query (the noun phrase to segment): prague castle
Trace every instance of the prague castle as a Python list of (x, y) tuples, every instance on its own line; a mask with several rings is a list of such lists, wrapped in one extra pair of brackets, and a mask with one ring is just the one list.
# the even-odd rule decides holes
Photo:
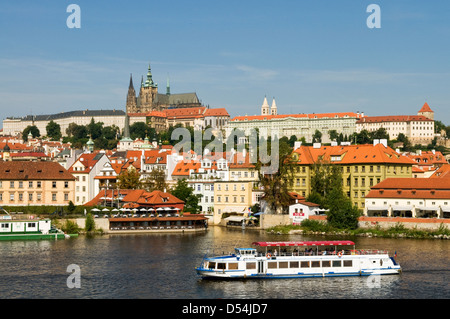
[(133, 82), (132, 76), (130, 76), (130, 82), (126, 102), (126, 111), (128, 114), (139, 113), (148, 113), (152, 111), (162, 111), (171, 108), (183, 108), (200, 107), (201, 103), (196, 94), (197, 93), (189, 93), (171, 94), (169, 80), (167, 80), (166, 93), (164, 94), (158, 92), (158, 84), (153, 81), (150, 64), (149, 64), (146, 80), (142, 77), (138, 96), (137, 97)]

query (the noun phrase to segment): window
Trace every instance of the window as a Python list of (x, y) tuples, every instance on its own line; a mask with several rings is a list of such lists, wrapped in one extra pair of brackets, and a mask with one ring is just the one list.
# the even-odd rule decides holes
[(320, 261), (312, 261), (311, 263), (311, 267), (314, 268), (320, 267)]
[(23, 188), (23, 181), (19, 181), (19, 188)]
[(299, 268), (299, 262), (297, 261), (291, 261), (290, 264), (290, 268)]
[(69, 199), (69, 194), (65, 193), (64, 196), (64, 201), (68, 201)]
[(10, 181), (10, 188), (14, 188), (14, 181)]
[(334, 267), (341, 267), (342, 265), (341, 260), (333, 260), (332, 265)]
[(346, 267), (352, 267), (352, 260), (344, 260), (343, 262), (343, 266)]
[(52, 188), (56, 188), (56, 181), (53, 181), (52, 184)]
[(33, 188), (33, 182), (31, 181), (29, 181), (29, 185), (28, 186), (29, 188)]
[(233, 270), (238, 269), (238, 263), (228, 263), (228, 269)]
[(40, 188), (41, 188), (41, 181), (37, 181), (37, 186), (35, 187)]
[(281, 262), (280, 260), (279, 264), (279, 268), (288, 268), (289, 263), (287, 261), (285, 262)]
[(68, 188), (69, 187), (69, 183), (70, 182), (66, 181), (64, 183), (64, 188)]
[(268, 269), (277, 269), (277, 263), (276, 261), (274, 262), (268, 262)]
[(56, 201), (57, 199), (57, 195), (56, 197), (57, 194), (56, 193), (52, 193), (52, 201)]
[(246, 269), (256, 269), (256, 263), (254, 262), (247, 262), (246, 265)]
[(32, 201), (33, 199), (33, 194), (31, 193), (29, 193), (28, 196), (29, 201)]
[(322, 267), (331, 267), (331, 261), (329, 260), (323, 260), (322, 263)]

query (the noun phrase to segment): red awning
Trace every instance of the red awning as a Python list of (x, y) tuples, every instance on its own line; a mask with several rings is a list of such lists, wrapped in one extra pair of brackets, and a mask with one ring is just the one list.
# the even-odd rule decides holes
[(347, 245), (355, 245), (355, 243), (351, 241), (347, 241), (346, 240), (342, 241), (311, 241), (289, 242), (254, 242), (251, 244), (258, 246), (264, 247), (281, 246), (326, 246)]

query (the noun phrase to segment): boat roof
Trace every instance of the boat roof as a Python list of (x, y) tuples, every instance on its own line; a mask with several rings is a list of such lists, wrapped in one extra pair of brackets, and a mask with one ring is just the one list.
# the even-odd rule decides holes
[(347, 245), (354, 245), (356, 244), (352, 241), (344, 240), (340, 241), (301, 241), (279, 242), (253, 242), (252, 245), (260, 246), (263, 247), (284, 246), (326, 246)]

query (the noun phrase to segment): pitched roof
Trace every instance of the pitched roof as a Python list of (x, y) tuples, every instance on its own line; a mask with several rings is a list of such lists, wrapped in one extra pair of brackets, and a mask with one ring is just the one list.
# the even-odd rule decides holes
[[(89, 173), (96, 164), (100, 158), (105, 154), (102, 153), (91, 153), (87, 154), (82, 154), (74, 164), (70, 167), (68, 171), (71, 173), (77, 173), (75, 174), (84, 173)], [(74, 166), (78, 163), (80, 163), (84, 166), (84, 170), (74, 170)]]
[(75, 177), (57, 162), (44, 161), (40, 162), (22, 161), (0, 161), (0, 180), (75, 180)]
[[(370, 144), (362, 144), (362, 145), (328, 146), (321, 146), (319, 149), (312, 146), (303, 146), (293, 151), (297, 158), (296, 162), (299, 164), (313, 164), (321, 160), (327, 162), (346, 165), (360, 163), (374, 164), (378, 163), (407, 164), (413, 165), (415, 162), (409, 158), (399, 154), (389, 147), (386, 147), (382, 144), (378, 144), (374, 145)], [(294, 159), (294, 156), (290, 158)]]
[(290, 114), (268, 115), (241, 116), (234, 117), (231, 121), (251, 121), (274, 120), (278, 119), (297, 118), (313, 119), (338, 118), (356, 118), (359, 116), (355, 113), (351, 112), (347, 112), (343, 113), (335, 113), (301, 114)]
[(429, 107), (428, 103), (425, 102), (425, 103), (419, 111), (419, 113), (424, 112), (432, 112), (434, 113), (430, 107)]
[(443, 178), (387, 178), (371, 188), (371, 191), (367, 194), (366, 198), (407, 198), (450, 199), (450, 184), (447, 179)]
[(356, 122), (357, 124), (368, 123), (394, 122), (401, 122), (422, 121), (433, 121), (433, 120), (421, 115), (393, 115), (389, 116), (366, 116), (361, 118)]

